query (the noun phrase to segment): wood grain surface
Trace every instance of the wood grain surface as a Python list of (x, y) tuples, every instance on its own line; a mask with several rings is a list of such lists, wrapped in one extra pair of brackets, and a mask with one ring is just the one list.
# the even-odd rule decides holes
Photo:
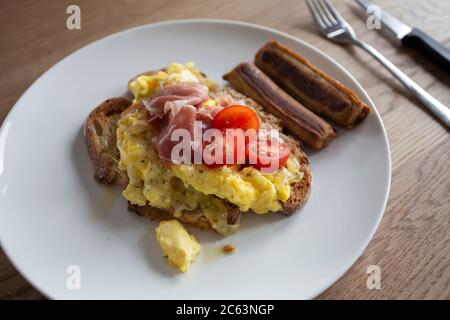
[[(314, 45), (335, 59), (360, 81), (378, 107), (388, 133), (393, 163), (392, 185), (388, 205), (379, 229), (362, 256), (345, 275), (321, 295), (318, 299), (450, 299), (450, 133), (438, 122), (397, 82), (367, 54), (356, 48), (347, 48), (328, 42), (319, 36), (304, 2), (300, 0), (220, 0), (168, 0), (78, 1), (54, 0), (38, 1), (28, 0), (14, 1), (0, 0), (0, 75), (0, 123), (24, 91), (45, 71), (62, 58), (89, 43), (112, 33), (131, 27), (163, 20), (187, 18), (216, 18), (246, 21), (278, 29), (296, 36)], [(333, 0), (334, 4), (355, 29), (360, 37), (379, 50), (408, 75), (446, 105), (450, 105), (450, 77), (418, 54), (401, 47), (378, 32), (367, 29), (355, 3), (351, 0), (343, 1)], [(450, 0), (419, 1), (401, 1), (373, 0), (379, 5), (408, 24), (418, 27), (446, 45), (450, 47)], [(23, 279), (1, 251), (0, 254), (0, 298), (17, 299), (40, 299), (45, 298)], [(81, 30), (67, 30), (66, 25), (66, 9), (69, 4), (78, 4), (81, 8)], [(366, 271), (369, 264), (381, 267), (381, 290), (369, 290), (366, 285), (367, 275)]]

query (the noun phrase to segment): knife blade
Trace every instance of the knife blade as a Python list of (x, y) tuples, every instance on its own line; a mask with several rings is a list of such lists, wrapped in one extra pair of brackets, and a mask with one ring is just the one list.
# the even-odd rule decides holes
[(422, 53), (428, 60), (432, 60), (434, 62), (440, 67), (450, 73), (450, 49), (420, 30), (409, 26), (375, 5), (365, 0), (356, 0), (359, 6), (365, 11), (366, 15), (371, 15), (375, 14), (381, 23), (381, 29), (387, 31), (398, 39), (402, 45), (415, 49)]

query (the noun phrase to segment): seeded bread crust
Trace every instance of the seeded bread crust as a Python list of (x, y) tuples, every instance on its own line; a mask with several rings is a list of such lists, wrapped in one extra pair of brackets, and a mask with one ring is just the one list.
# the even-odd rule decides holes
[(117, 166), (120, 156), (116, 144), (116, 134), (117, 124), (122, 112), (130, 106), (131, 102), (124, 98), (120, 97), (108, 99), (94, 109), (89, 115), (84, 126), (84, 134), (88, 152), (94, 166), (94, 176), (97, 181), (106, 184), (112, 184), (118, 181), (123, 183), (127, 180), (124, 173), (119, 170)]

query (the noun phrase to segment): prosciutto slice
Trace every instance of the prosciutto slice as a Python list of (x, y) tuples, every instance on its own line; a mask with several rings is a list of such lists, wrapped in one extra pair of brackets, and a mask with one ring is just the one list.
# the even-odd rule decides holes
[(175, 115), (184, 105), (198, 106), (208, 99), (208, 93), (205, 87), (197, 83), (180, 83), (168, 86), (167, 86), (151, 97), (151, 98), (143, 100), (143, 103), (149, 112), (151, 116), (156, 116), (162, 119), (170, 110), (175, 112)]
[(155, 119), (150, 123), (157, 121), (161, 124), (157, 126), (161, 129), (153, 136), (152, 141), (155, 146), (159, 156), (163, 163), (173, 163), (171, 156), (172, 149), (179, 142), (171, 140), (172, 133), (177, 129), (186, 129), (191, 135), (193, 138), (194, 125), (196, 118), (196, 108), (191, 105), (183, 105), (177, 112), (173, 109), (167, 112), (163, 119)]
[(149, 122), (156, 134), (153, 136), (152, 141), (163, 163), (173, 163), (171, 156), (172, 149), (179, 141), (171, 141), (172, 133), (177, 129), (185, 129), (189, 132), (192, 140), (194, 136), (194, 130), (195, 120), (202, 121), (202, 130), (209, 128), (215, 114), (223, 108), (221, 107), (215, 107), (205, 108), (201, 106), (208, 98), (208, 93), (205, 87), (196, 83), (180, 83), (169, 86), (166, 86), (156, 94), (149, 98), (142, 101), (149, 112), (150, 117)]

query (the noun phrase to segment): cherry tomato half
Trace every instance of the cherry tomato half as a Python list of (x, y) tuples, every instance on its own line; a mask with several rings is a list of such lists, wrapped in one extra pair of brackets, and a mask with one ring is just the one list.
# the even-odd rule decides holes
[[(246, 158), (246, 154), (244, 151), (241, 156), (239, 153), (239, 148), (238, 139), (234, 132), (227, 133), (224, 131), (222, 131), (222, 136), (218, 141), (214, 141), (204, 146), (203, 161), (208, 167), (215, 168), (219, 167), (224, 165), (229, 166), (236, 164), (245, 164)], [(221, 157), (220, 155), (216, 157), (216, 151), (220, 150), (222, 153)]]
[(288, 159), (291, 152), (289, 147), (285, 144), (281, 142), (277, 145), (272, 146), (271, 140), (268, 140), (266, 144), (260, 144), (262, 143), (254, 144), (249, 144), (246, 149), (246, 154), (248, 161), (255, 161), (251, 159), (256, 159), (256, 163), (249, 163), (253, 166), (258, 169), (263, 169), (261, 168), (269, 169), (275, 171), (285, 165)]

